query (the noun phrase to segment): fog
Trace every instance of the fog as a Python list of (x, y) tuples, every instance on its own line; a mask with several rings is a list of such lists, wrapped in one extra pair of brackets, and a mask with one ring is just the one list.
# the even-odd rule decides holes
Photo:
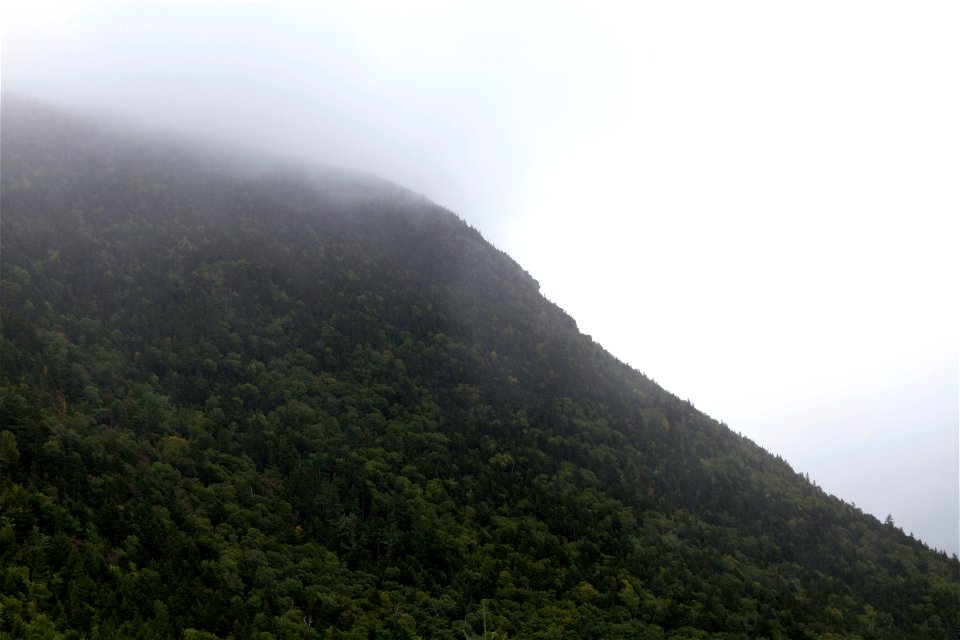
[(567, 7), (549, 3), (408, 3), (236, 4), (4, 4), (2, 18), (2, 88), (174, 134), (377, 173), (458, 213), (539, 280), (544, 294), (568, 311), (595, 340), (678, 395), (787, 460), (827, 490), (881, 518), (891, 513), (899, 526), (940, 550), (960, 552), (960, 377), (958, 373), (957, 219), (960, 134), (958, 72), (960, 11), (954, 3), (814, 2), (786, 5), (758, 2), (693, 2)]

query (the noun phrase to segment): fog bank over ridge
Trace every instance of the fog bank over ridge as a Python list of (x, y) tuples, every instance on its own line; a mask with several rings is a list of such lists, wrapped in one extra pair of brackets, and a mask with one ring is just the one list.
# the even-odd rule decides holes
[(543, 291), (611, 352), (812, 476), (824, 488), (882, 518), (891, 512), (899, 525), (937, 548), (960, 552), (960, 389), (955, 215), (960, 206), (953, 183), (960, 172), (960, 91), (954, 82), (958, 9), (951, 3), (810, 3), (790, 8), (745, 1), (716, 6), (703, 2), (682, 7), (562, 8), (536, 4), (327, 4), (317, 9), (291, 4), (44, 3), (2, 7), (2, 80), (6, 91), (222, 145), (372, 173), (420, 194), (463, 217), (540, 281)]

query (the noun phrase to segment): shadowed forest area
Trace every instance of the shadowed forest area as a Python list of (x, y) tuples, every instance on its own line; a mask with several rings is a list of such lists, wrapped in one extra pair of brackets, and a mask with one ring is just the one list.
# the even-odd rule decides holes
[[(4, 96), (2, 108), (2, 365), (0, 379), (0, 635), (37, 638), (863, 638), (956, 638), (960, 625), (960, 563), (822, 491), (788, 465), (615, 359), (580, 331), (572, 318), (541, 296), (537, 282), (454, 214), (376, 178), (319, 168), (241, 168), (188, 147), (104, 132), (99, 125), (24, 99)], [(643, 281), (622, 295), (643, 296)]]

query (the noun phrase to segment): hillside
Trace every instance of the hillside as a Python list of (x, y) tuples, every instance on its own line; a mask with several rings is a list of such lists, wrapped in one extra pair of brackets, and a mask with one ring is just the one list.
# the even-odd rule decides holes
[(242, 167), (182, 146), (104, 133), (97, 125), (32, 102), (5, 96), (2, 108), (2, 366), (0, 376), (0, 633), (15, 637), (162, 638), (957, 638), (960, 627), (960, 564), (820, 490), (783, 462), (621, 363), (577, 330), (574, 320), (540, 295), (536, 280), (456, 216), (395, 185), (334, 170)]

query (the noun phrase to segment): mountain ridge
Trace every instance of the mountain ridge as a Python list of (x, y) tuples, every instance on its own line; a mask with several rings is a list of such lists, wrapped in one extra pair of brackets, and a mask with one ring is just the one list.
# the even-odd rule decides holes
[(456, 637), (488, 631), (531, 637), (876, 637), (949, 637), (960, 626), (958, 564), (819, 490), (776, 457), (680, 400), (579, 332), (574, 319), (540, 295), (538, 282), (454, 214), (394, 185), (375, 188), (354, 174), (298, 175), (288, 169), (252, 175), (204, 165), (196, 156), (111, 137), (55, 111), (16, 105), (3, 96), (3, 327), (2, 416), (4, 489), (0, 533), (11, 544), (0, 554), (4, 603), (0, 630), (15, 634), (30, 630), (139, 637), (249, 637)]

